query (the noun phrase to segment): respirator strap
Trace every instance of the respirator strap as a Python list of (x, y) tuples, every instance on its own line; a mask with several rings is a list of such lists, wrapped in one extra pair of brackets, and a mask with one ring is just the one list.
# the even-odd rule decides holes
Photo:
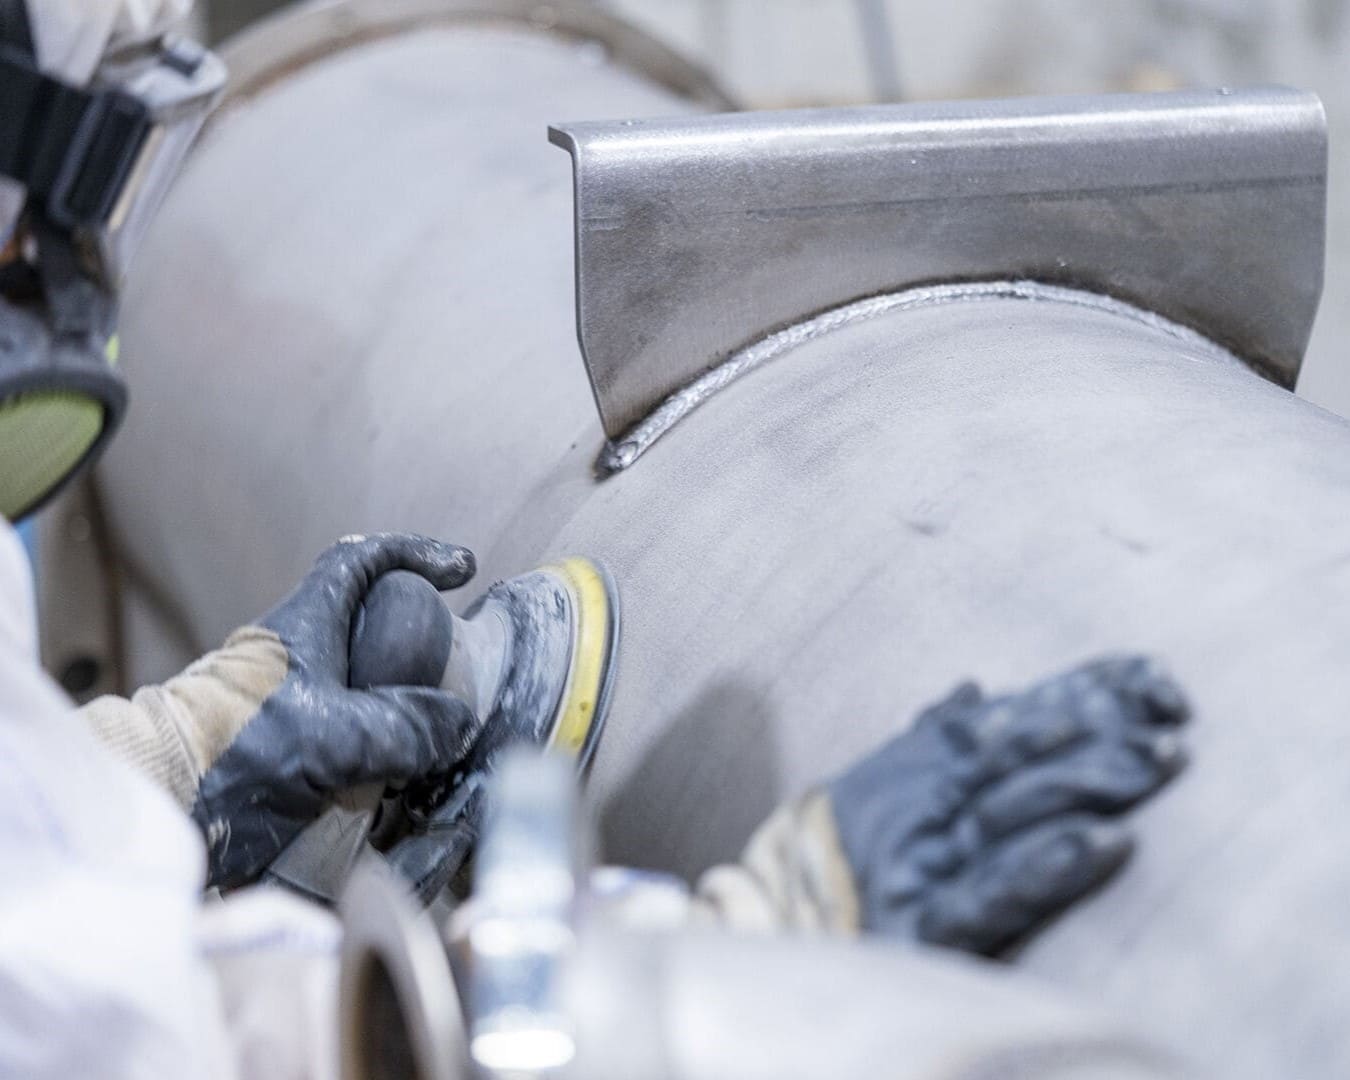
[(0, 47), (8, 46), (18, 50), (35, 61), (36, 54), (25, 0), (0, 0)]
[(111, 214), (153, 122), (145, 103), (116, 89), (83, 90), (42, 73), (20, 48), (0, 43), (0, 173), (24, 185), (45, 218), (67, 231), (101, 225)]

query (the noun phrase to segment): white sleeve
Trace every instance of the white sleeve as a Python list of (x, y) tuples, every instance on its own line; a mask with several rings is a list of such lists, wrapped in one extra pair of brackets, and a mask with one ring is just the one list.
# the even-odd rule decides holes
[(192, 0), (29, 0), (27, 9), (39, 66), (48, 73), (77, 84), (88, 81), (106, 52), (117, 45), (150, 37), (184, 18), (192, 6)]
[(194, 828), (169, 798), (104, 751), (37, 664), (34, 644), (31, 579), (14, 531), (0, 522), (0, 867), (0, 1075), (32, 1078), (86, 1076), (123, 1078), (232, 1076), (233, 1065), (217, 987), (199, 946), (204, 853)]
[(236, 891), (225, 901), (205, 905), (199, 941), (216, 977), (233, 1057), (241, 1077), (273, 1080), (336, 1080), (339, 1074), (337, 1006), (341, 928), (335, 915), (280, 888), (262, 886)]

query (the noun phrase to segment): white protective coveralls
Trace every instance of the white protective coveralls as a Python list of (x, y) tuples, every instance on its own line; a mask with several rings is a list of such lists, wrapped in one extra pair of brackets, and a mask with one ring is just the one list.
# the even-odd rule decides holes
[[(329, 914), (274, 890), (250, 890), (226, 902), (202, 903), (206, 856), (198, 831), (168, 795), (105, 750), (38, 663), (32, 575), (14, 530), (0, 523), (0, 866), (0, 1077), (324, 1077), (336, 1075), (333, 1017), (339, 927)], [(38, 60), (43, 70), (75, 83), (86, 82), (109, 47), (155, 33), (186, 13), (192, 0), (34, 0), (27, 7)], [(25, 197), (22, 187), (0, 177), (0, 246), (6, 241)]]
[(104, 749), (38, 664), (31, 575), (17, 536), (8, 525), (0, 525), (0, 787), (0, 984), (0, 1077), (325, 1077), (337, 1075), (333, 1017), (339, 927), (329, 914), (273, 889), (246, 890), (227, 901), (201, 903), (206, 858), (198, 831), (169, 796)]

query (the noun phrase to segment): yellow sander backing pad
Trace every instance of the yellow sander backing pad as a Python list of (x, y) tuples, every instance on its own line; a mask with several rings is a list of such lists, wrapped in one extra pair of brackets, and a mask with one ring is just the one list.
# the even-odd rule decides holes
[(618, 609), (613, 584), (602, 567), (585, 558), (573, 557), (544, 567), (541, 572), (555, 575), (564, 583), (572, 614), (572, 649), (567, 673), (548, 746), (577, 759), (579, 770), (589, 764), (605, 720), (614, 671), (614, 658), (618, 640)]

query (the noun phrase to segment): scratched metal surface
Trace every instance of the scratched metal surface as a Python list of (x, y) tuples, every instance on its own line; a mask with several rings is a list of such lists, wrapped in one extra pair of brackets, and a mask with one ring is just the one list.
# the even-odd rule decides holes
[(732, 854), (771, 805), (836, 772), (965, 676), (1006, 689), (1105, 650), (1147, 650), (1169, 663), (1195, 703), (1192, 768), (1138, 817), (1139, 855), (1118, 882), (1045, 933), (1022, 962), (1088, 1001), (1113, 1008), (1225, 1075), (1334, 1077), (1350, 1069), (1350, 1043), (1340, 1019), (1350, 990), (1350, 865), (1331, 825), (1350, 812), (1344, 703), (1350, 693), (1350, 425), (1267, 383), (1228, 357), (1106, 313), (1032, 301), (1002, 299), (899, 311), (828, 334), (772, 361), (694, 411), (630, 469), (583, 492), (599, 430), (563, 457), (549, 502), (535, 502), (495, 558), (510, 563), (578, 549), (607, 561), (624, 593), (624, 635), (611, 718), (590, 781), (611, 858), (691, 872)]

